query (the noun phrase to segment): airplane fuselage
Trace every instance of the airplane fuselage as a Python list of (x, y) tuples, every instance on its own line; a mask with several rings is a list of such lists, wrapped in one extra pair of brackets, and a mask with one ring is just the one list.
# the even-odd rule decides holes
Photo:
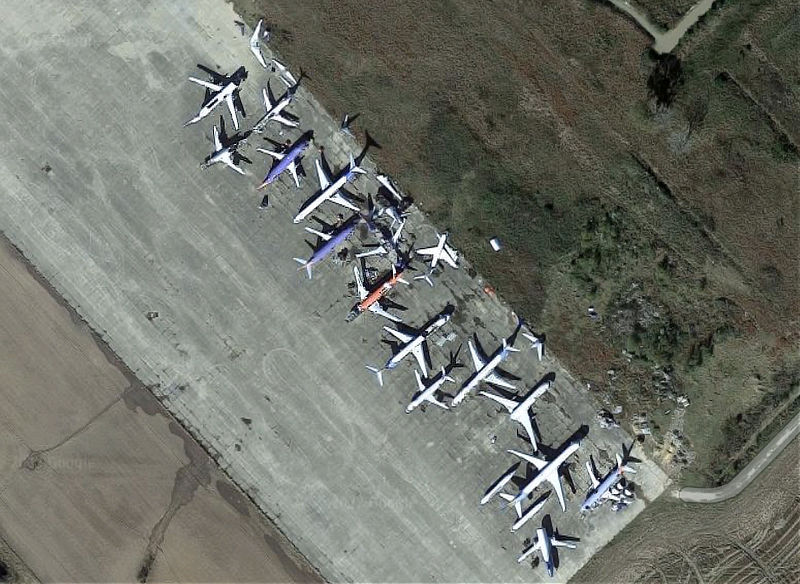
[(206, 164), (207, 165), (218, 163), (233, 164), (231, 148), (226, 147), (211, 154)]
[(374, 304), (380, 300), (391, 290), (395, 287), (403, 272), (400, 269), (377, 286), (362, 300), (355, 305), (348, 316), (348, 322), (368, 310)]
[(302, 209), (298, 213), (293, 220), (294, 224), (302, 221), (312, 213), (318, 207), (324, 202), (334, 195), (349, 181), (357, 174), (350, 169), (340, 176), (333, 182), (324, 189)]
[(269, 172), (265, 178), (264, 185), (269, 184), (278, 178), (278, 176), (282, 173), (303, 154), (310, 144), (310, 138), (302, 139), (295, 143), (289, 150), (284, 153), (284, 157), (278, 161)]
[(602, 500), (603, 495), (615, 484), (620, 480), (622, 473), (618, 467), (615, 467), (598, 485), (598, 486), (589, 493), (581, 507), (581, 511), (585, 511), (596, 507)]
[(335, 232), (331, 234), (330, 238), (321, 245), (312, 255), (308, 261), (307, 266), (311, 266), (323, 260), (339, 246), (343, 242), (350, 236), (358, 224), (360, 219), (359, 215), (354, 215), (338, 228)]
[(537, 475), (521, 488), (519, 493), (511, 503), (514, 504), (523, 502), (534, 490), (546, 480), (548, 480), (547, 476), (553, 468), (557, 474), (560, 467), (580, 446), (580, 442), (572, 442), (558, 455), (551, 461), (537, 472)]
[(537, 537), (537, 541), (541, 541), (540, 548), (541, 557), (549, 576), (553, 578), (555, 571), (551, 539), (544, 528), (538, 528), (536, 533)]

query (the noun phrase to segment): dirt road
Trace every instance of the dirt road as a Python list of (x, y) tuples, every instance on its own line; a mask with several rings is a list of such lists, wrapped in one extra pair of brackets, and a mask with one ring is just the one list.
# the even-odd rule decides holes
[(42, 284), (17, 253), (3, 239), (0, 243), (0, 394), (4, 402), (0, 414), (0, 534), (29, 569), (10, 563), (25, 580), (32, 574), (41, 581), (101, 582), (142, 580), (169, 581), (280, 581), (305, 582), (319, 580), (314, 571), (238, 489), (232, 485), (206, 453), (123, 366), (91, 334), (83, 322)]

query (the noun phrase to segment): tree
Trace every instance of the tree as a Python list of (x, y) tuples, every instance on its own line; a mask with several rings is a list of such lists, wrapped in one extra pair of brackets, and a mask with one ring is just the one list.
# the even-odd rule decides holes
[(683, 71), (680, 59), (671, 53), (664, 55), (658, 55), (655, 66), (649, 77), (647, 82), (650, 93), (656, 100), (656, 105), (659, 110), (669, 108), (673, 102), (677, 93), (679, 87), (683, 81)]

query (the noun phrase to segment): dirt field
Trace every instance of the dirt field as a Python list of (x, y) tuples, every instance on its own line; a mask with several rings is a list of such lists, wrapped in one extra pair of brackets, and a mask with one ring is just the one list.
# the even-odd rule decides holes
[(0, 498), (0, 535), (7, 546), (0, 546), (0, 556), (15, 581), (82, 582), (178, 581), (213, 582), (256, 581), (305, 582), (320, 580), (317, 575), (255, 507), (224, 475), (210, 458), (145, 389), (95, 340), (83, 323), (42, 285), (17, 253), (3, 241), (0, 245), (0, 389), (4, 404), (0, 418), (0, 463), (3, 471)]
[[(797, 323), (785, 317), (800, 311), (798, 179), (798, 69), (793, 48), (800, 43), (800, 18), (794, 3), (750, 0), (716, 6), (679, 46), (678, 57), (656, 59), (649, 51), (650, 39), (629, 19), (607, 5), (590, 0), (533, 3), (505, 1), (490, 4), (474, 1), (446, 5), (411, 0), (371, 9), (356, 1), (300, 3), (286, 1), (238, 0), (233, 3), (249, 24), (263, 16), (275, 32), (272, 45), (291, 63), (309, 72), (308, 86), (334, 115), (361, 113), (356, 128), (367, 128), (383, 146), (375, 157), (455, 241), (507, 299), (547, 335), (552, 351), (609, 406), (623, 406), (623, 425), (643, 411), (654, 436), (645, 443), (676, 477), (685, 468), (688, 483), (717, 484), (736, 473), (752, 450), (743, 440), (769, 425), (775, 410), (796, 411), (791, 396), (800, 383)], [(505, 241), (505, 253), (493, 254), (486, 241), (497, 234)], [(676, 401), (684, 394), (692, 404), (685, 410)], [(601, 315), (595, 321), (586, 316), (590, 305)]]
[(662, 583), (669, 582), (706, 583), (797, 583), (800, 572), (800, 483), (797, 476), (798, 461), (800, 457), (800, 441), (795, 440), (769, 468), (737, 498), (720, 504), (684, 504), (665, 496), (645, 510), (636, 521), (590, 561), (574, 578), (574, 582)]

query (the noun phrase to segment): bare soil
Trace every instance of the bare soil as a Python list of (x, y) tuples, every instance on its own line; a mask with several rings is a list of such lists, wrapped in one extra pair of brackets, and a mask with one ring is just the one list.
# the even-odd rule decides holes
[(90, 582), (173, 581), (220, 582), (251, 581), (309, 582), (321, 579), (246, 496), (229, 481), (212, 459), (94, 335), (69, 307), (65, 306), (4, 240), (0, 244), (0, 392), (3, 398), (0, 428), (0, 460), (2, 491), (0, 498), (0, 557), (13, 581)]

